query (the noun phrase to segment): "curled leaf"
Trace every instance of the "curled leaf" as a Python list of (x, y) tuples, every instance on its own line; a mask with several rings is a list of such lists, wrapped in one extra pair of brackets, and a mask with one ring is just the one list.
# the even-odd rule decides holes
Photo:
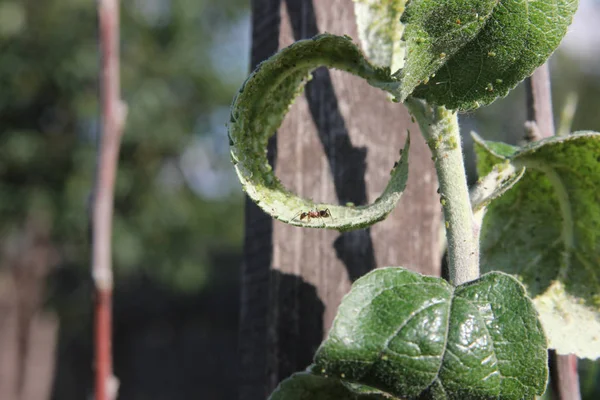
[(365, 79), (373, 86), (393, 93), (399, 85), (389, 73), (389, 68), (376, 67), (369, 63), (354, 43), (346, 37), (323, 34), (308, 40), (302, 40), (281, 51), (259, 65), (246, 81), (238, 93), (232, 105), (230, 122), (228, 127), (231, 157), (243, 189), (266, 213), (281, 221), (298, 226), (347, 230), (365, 227), (383, 219), (391, 212), (405, 187), (408, 173), (408, 140), (397, 167), (392, 171), (390, 181), (382, 194), (374, 203), (364, 206), (345, 206), (317, 203), (293, 194), (283, 186), (268, 163), (266, 151), (268, 139), (275, 133), (294, 99), (301, 91), (315, 68), (322, 66), (344, 70)]

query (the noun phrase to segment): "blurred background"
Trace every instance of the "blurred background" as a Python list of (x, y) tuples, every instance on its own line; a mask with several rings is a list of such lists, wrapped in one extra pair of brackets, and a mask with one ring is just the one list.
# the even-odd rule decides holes
[[(250, 49), (249, 1), (239, 0), (131, 0), (122, 2), (122, 92), (129, 109), (121, 151), (115, 202), (114, 241), (115, 294), (114, 303), (114, 369), (121, 383), (119, 400), (234, 399), (237, 395), (237, 332), (243, 223), (243, 197), (229, 161), (226, 127), (231, 99), (248, 73)], [(98, 63), (95, 2), (88, 0), (53, 0), (39, 1), (0, 0), (0, 400), (76, 400), (92, 398), (92, 285), (89, 275), (88, 206), (93, 179), (98, 128)], [(556, 122), (568, 98), (579, 97), (572, 130), (600, 130), (600, 32), (594, 24), (600, 19), (600, 0), (580, 0), (580, 9), (566, 39), (551, 61)], [(519, 86), (510, 96), (474, 113), (463, 115), (464, 131), (475, 130), (486, 138), (516, 143), (522, 139), (525, 116), (524, 90)], [(600, 399), (600, 364), (581, 362), (581, 384), (585, 399)], [(467, 159), (472, 159), (470, 142), (465, 135)]]

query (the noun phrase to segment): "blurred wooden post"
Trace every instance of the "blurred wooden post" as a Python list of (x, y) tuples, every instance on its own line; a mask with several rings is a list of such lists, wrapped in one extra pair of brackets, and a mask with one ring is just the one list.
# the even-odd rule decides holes
[(52, 312), (43, 310), (46, 279), (59, 256), (51, 240), (51, 225), (43, 215), (33, 212), (27, 219), (20, 231), (6, 237), (1, 250), (0, 271), (0, 400), (50, 400), (55, 361), (54, 356), (57, 344), (58, 320)]
[[(373, 268), (392, 265), (403, 266), (431, 275), (440, 275), (439, 231), (441, 215), (436, 178), (430, 154), (418, 130), (403, 106), (391, 103), (383, 92), (373, 88), (360, 79), (338, 71), (318, 69), (304, 95), (298, 98), (268, 150), (280, 180), (295, 192), (318, 201), (361, 204), (373, 202), (383, 190), (406, 139), (407, 128), (411, 130), (410, 175), (407, 189), (396, 210), (384, 221), (371, 228), (341, 234), (335, 231), (295, 228), (273, 220), (250, 201), (246, 200), (246, 232), (244, 261), (242, 271), (242, 305), (240, 327), (241, 380), (240, 398), (244, 400), (264, 400), (282, 379), (308, 366), (317, 347), (328, 331), (342, 297), (349, 289), (352, 282)], [(358, 41), (352, 0), (286, 0), (252, 0), (253, 26), (252, 68), (282, 47), (322, 32), (350, 35)]]

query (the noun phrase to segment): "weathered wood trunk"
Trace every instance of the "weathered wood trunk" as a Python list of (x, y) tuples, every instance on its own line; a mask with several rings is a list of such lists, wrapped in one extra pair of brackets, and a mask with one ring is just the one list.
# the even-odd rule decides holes
[(43, 310), (44, 290), (47, 276), (50, 272), (51, 267), (56, 261), (57, 254), (50, 240), (50, 227), (42, 220), (30, 218), (25, 225), (23, 230), (13, 237), (5, 238), (1, 251), (0, 274), (0, 400), (48, 400), (50, 396), (55, 362), (54, 358), (58, 331), (58, 321), (53, 312)]
[[(271, 219), (249, 200), (246, 201), (246, 228), (245, 251), (242, 273), (242, 303), (240, 333), (241, 376), (240, 398), (246, 400), (266, 399), (277, 383), (292, 373), (308, 366), (317, 347), (328, 331), (342, 297), (349, 289), (352, 282), (372, 269), (383, 266), (404, 266), (426, 274), (440, 275), (439, 235), (441, 211), (436, 191), (437, 181), (429, 152), (418, 130), (403, 106), (390, 102), (384, 93), (369, 86), (365, 81), (342, 72), (321, 68), (316, 71), (303, 96), (299, 97), (269, 147), (276, 173), (285, 185), (300, 195), (322, 202), (366, 204), (375, 200), (385, 187), (391, 170), (406, 139), (407, 130), (411, 130), (410, 174), (407, 189), (396, 210), (384, 221), (371, 228), (342, 234), (333, 231), (292, 227)], [(357, 37), (352, 0), (286, 0), (253, 0), (253, 30), (252, 67), (281, 48), (295, 41), (324, 32)]]

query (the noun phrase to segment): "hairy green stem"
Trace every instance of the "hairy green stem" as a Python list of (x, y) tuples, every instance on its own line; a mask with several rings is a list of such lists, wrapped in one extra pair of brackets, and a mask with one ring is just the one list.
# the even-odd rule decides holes
[(449, 279), (451, 284), (457, 285), (479, 278), (478, 249), (479, 245), (475, 238), (473, 214), (471, 208), (461, 147), (457, 114), (442, 107), (432, 107), (419, 100), (409, 98), (405, 103), (417, 121), (431, 151), (439, 180), (439, 189), (445, 220), (448, 244)]

